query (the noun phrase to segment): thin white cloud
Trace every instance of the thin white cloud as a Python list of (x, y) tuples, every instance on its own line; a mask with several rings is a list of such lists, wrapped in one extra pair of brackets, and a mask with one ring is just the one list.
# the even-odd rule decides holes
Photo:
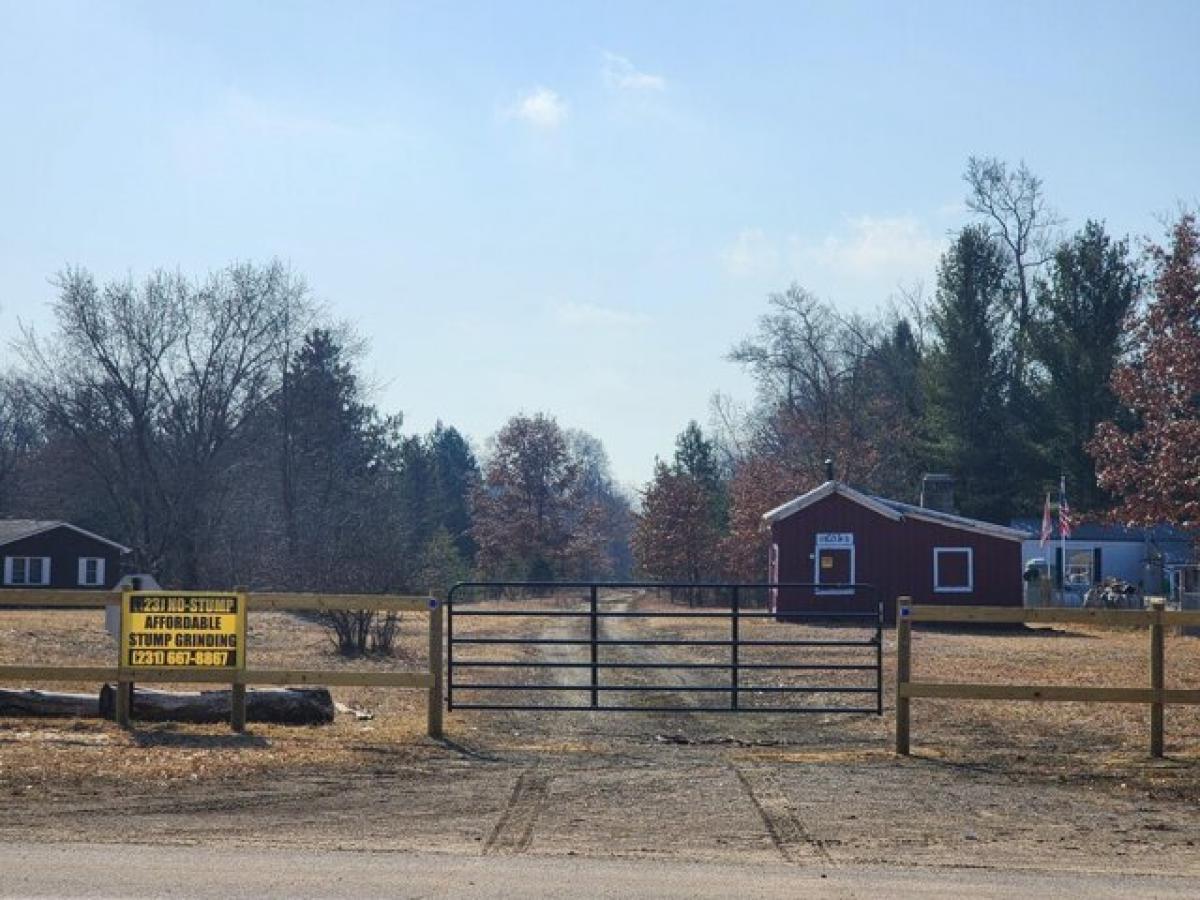
[(609, 52), (605, 52), (603, 73), (605, 81), (608, 85), (623, 90), (641, 92), (660, 92), (666, 89), (667, 83), (665, 77), (640, 71), (636, 67), (628, 58)]
[(594, 327), (627, 328), (639, 327), (648, 324), (651, 320), (649, 316), (639, 312), (587, 303), (566, 302), (555, 305), (552, 310), (553, 318), (560, 324), (572, 327)]
[(568, 114), (568, 104), (558, 93), (551, 89), (542, 86), (538, 86), (521, 94), (508, 110), (508, 115), (521, 120), (537, 128), (548, 131), (557, 129), (566, 119)]
[(771, 238), (760, 228), (744, 228), (737, 236), (731, 245), (720, 252), (721, 262), (728, 273), (736, 277), (770, 275), (778, 268), (780, 256), (776, 241)]
[(947, 240), (932, 233), (916, 217), (863, 215), (846, 219), (840, 226), (821, 237), (770, 233), (760, 228), (744, 228), (718, 255), (720, 265), (732, 279), (777, 291), (789, 282), (797, 282), (822, 297), (851, 308), (869, 309), (896, 291), (898, 285), (932, 281), (935, 276), (938, 262)]
[(865, 215), (848, 219), (846, 228), (815, 242), (792, 236), (788, 241), (790, 261), (794, 267), (802, 269), (816, 265), (848, 276), (867, 277), (893, 273), (898, 277), (933, 271), (944, 246), (944, 239), (930, 234), (916, 218), (911, 216), (885, 217)]

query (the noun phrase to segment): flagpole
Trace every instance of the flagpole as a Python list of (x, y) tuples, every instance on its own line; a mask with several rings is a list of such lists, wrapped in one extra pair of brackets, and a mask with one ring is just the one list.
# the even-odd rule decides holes
[(1059, 523), (1060, 539), (1061, 571), (1061, 604), (1065, 607), (1067, 598), (1067, 563), (1065, 530), (1063, 526), (1062, 512), (1065, 495), (1065, 473), (1060, 478)]

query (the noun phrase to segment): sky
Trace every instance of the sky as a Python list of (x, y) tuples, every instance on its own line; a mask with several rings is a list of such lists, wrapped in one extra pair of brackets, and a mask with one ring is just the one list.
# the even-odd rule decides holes
[(12, 361), (20, 323), (51, 332), (54, 272), (82, 265), (101, 279), (140, 277), (160, 266), (198, 277), (235, 261), (285, 260), (335, 318), (353, 324), (369, 345), (361, 363), (383, 412), (403, 412), (406, 431), (426, 431), (439, 419), (464, 431), (479, 448), (514, 412), (545, 412), (604, 441), (617, 479), (632, 488), (643, 483), (690, 418), (706, 424), (715, 390), (748, 403), (753, 385), (726, 357), (731, 345), (752, 332), (770, 294), (796, 282), (844, 311), (871, 313), (902, 288), (932, 284), (949, 233), (967, 222), (962, 173), (971, 154), (1028, 163), (1069, 230), (1098, 217), (1119, 235), (1159, 237), (1165, 217), (1200, 202), (1200, 4), (1188, 2), (572, 3), (67, 3), (0, 0), (0, 368)]

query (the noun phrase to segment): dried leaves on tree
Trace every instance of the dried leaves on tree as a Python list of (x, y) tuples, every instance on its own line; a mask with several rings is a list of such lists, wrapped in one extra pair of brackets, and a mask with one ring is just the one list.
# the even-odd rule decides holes
[(1128, 361), (1113, 374), (1112, 386), (1121, 404), (1133, 414), (1137, 421), (1127, 428), (1113, 422), (1101, 423), (1089, 448), (1095, 457), (1100, 484), (1118, 497), (1117, 516), (1130, 523), (1150, 525), (1166, 521), (1185, 527), (1200, 526), (1200, 233), (1195, 215), (1183, 215), (1173, 227), (1169, 246), (1150, 249), (1154, 270), (1152, 297), (1146, 309), (1131, 320), (1132, 348)]

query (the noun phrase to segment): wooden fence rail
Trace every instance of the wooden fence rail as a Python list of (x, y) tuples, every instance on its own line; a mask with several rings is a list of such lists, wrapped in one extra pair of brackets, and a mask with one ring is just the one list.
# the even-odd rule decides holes
[[(347, 611), (424, 612), (428, 614), (428, 663), (425, 671), (380, 672), (310, 669), (194, 669), (109, 666), (80, 666), (0, 665), (0, 682), (116, 681), (117, 685), (117, 721), (127, 728), (130, 719), (131, 687), (134, 681), (152, 683), (215, 683), (231, 685), (231, 726), (240, 731), (245, 727), (245, 689), (247, 685), (301, 685), (367, 686), (420, 689), (427, 691), (427, 733), (432, 737), (442, 737), (443, 655), (443, 615), (441, 603), (430, 597), (295, 593), (247, 593), (247, 611), (297, 611), (322, 612)], [(0, 591), (0, 608), (73, 609), (101, 609), (121, 602), (121, 594), (88, 591), (14, 589)]]
[[(1155, 757), (1163, 756), (1164, 708), (1166, 704), (1200, 705), (1200, 689), (1165, 689), (1165, 626), (1200, 626), (1200, 611), (1164, 611), (1161, 601), (1154, 601), (1151, 609), (1138, 611), (1095, 609), (980, 607), (954, 607), (934, 605), (913, 605), (909, 597), (899, 597), (897, 611), (897, 700), (895, 750), (900, 755), (910, 754), (910, 708), (912, 698), (967, 700), (1002, 700), (1148, 704), (1150, 708), (1149, 753)], [(1149, 628), (1149, 684), (1145, 687), (1087, 687), (1067, 685), (1016, 685), (912, 681), (912, 625), (919, 622), (938, 623), (1011, 624), (1015, 623), (1098, 624)]]

